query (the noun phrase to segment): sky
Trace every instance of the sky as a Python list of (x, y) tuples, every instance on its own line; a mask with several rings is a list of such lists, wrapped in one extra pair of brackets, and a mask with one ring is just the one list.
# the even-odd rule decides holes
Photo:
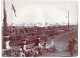
[[(38, 1), (34, 0), (35, 1), (31, 0), (5, 0), (6, 10), (7, 17), (7, 21), (8, 25), (12, 25), (10, 24), (17, 25), (21, 25), (25, 23), (25, 25), (32, 24), (40, 23), (45, 24), (47, 22), (49, 24), (57, 24), (55, 23), (64, 24), (68, 24), (68, 10), (69, 12), (69, 23), (72, 24), (77, 24), (78, 14), (77, 16), (78, 12), (78, 11), (77, 7), (78, 5), (77, 1), (69, 1), (61, 0), (63, 1), (58, 0), (60, 1), (45, 0), (36, 0)], [(16, 11), (16, 16), (18, 17), (15, 17), (15, 14), (12, 8), (12, 4), (13, 4)], [(2, 11), (2, 21), (3, 19), (3, 13), (4, 12)], [(2, 8), (2, 9), (3, 10), (3, 7)], [(2, 5), (3, 6), (3, 3)]]

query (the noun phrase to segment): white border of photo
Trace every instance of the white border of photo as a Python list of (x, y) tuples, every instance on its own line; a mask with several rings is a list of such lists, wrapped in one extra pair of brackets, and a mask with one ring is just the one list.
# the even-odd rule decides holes
[[(79, 29), (80, 25), (79, 22), (80, 22), (79, 18), (80, 20), (80, 10), (79, 12), (80, 8), (79, 5), (80, 7), (80, 0), (78, 0), (78, 51), (78, 56), (72, 58), (80, 58), (80, 42), (79, 44), (80, 40), (80, 27)], [(1, 14), (2, 13), (1, 10), (2, 6), (1, 5), (2, 5), (1, 1), (3, 0), (0, 0), (0, 54), (0, 58), (2, 57), (2, 30), (1, 19), (2, 19)], [(41, 1), (77, 1), (77, 0), (38, 0)], [(66, 57), (53, 57), (56, 58), (68, 58)], [(39, 1), (37, 0), (28, 0), (31, 1)], [(41, 58), (48, 58), (46, 57), (38, 57)], [(16, 58), (18, 57), (14, 57), (12, 58)], [(67, 57), (70, 58), (72, 57)], [(23, 58), (22, 56), (21, 58)], [(29, 58), (28, 56), (27, 58)]]

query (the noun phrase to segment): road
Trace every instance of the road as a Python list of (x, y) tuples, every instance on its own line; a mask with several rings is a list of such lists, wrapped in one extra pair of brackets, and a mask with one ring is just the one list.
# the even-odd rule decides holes
[[(50, 53), (46, 53), (38, 57), (69, 57), (70, 55), (68, 51), (66, 51), (66, 49), (68, 45), (68, 38), (70, 38), (72, 36), (76, 38), (77, 38), (77, 30), (71, 30), (73, 31), (66, 32), (59, 35), (57, 35), (53, 36), (55, 45), (57, 50), (56, 52)], [(52, 43), (51, 42), (50, 37), (48, 40), (48, 44)], [(72, 56), (77, 56), (78, 54), (78, 52), (77, 52)], [(78, 45), (76, 42), (76, 49), (78, 48), (77, 44)]]
[[(54, 40), (54, 43), (57, 50), (56, 52), (49, 53), (45, 53), (37, 57), (69, 57), (70, 55), (68, 51), (66, 51), (66, 49), (68, 45), (68, 38), (72, 37), (72, 36), (76, 38), (77, 38), (77, 33), (78, 35), (77, 30), (73, 30), (68, 32), (67, 32), (57, 35), (53, 36)], [(48, 41), (48, 45), (52, 44), (51, 43), (51, 39), (49, 37), (47, 43)], [(72, 56), (77, 56), (78, 54), (77, 50), (76, 53)], [(76, 51), (78, 47), (78, 46), (77, 42), (76, 45)], [(43, 42), (42, 40), (41, 44), (45, 43)], [(15, 49), (14, 46), (13, 48)], [(17, 46), (16, 47), (17, 49)]]

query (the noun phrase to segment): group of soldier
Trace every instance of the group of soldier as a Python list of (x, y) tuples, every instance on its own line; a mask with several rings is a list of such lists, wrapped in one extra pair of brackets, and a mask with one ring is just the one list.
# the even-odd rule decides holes
[[(35, 41), (32, 47), (31, 46), (32, 50), (34, 47), (35, 49), (39, 48), (47, 50), (48, 48), (47, 49), (48, 45), (47, 39), (45, 40), (43, 45), (42, 46), (40, 37), (36, 37)], [(75, 51), (75, 48), (76, 40), (73, 36), (72, 38), (69, 38), (68, 43), (67, 51), (69, 51), (72, 56)], [(21, 56), (25, 56), (27, 51), (27, 50), (32, 51), (31, 49), (25, 49), (28, 48), (27, 44), (25, 44), (29, 41), (26, 39), (26, 40), (22, 40), (20, 44), (20, 46)], [(9, 46), (10, 40), (8, 39), (2, 42), (6, 43), (5, 44), (5, 48), (8, 50), (11, 49), (10, 44)], [(51, 38), (51, 42), (50, 46), (52, 46), (54, 48), (55, 47), (54, 42), (54, 38)], [(40, 53), (40, 49), (37, 49), (39, 50), (35, 53), (39, 54)], [(5, 37), (8, 38), (9, 38), (9, 36)]]

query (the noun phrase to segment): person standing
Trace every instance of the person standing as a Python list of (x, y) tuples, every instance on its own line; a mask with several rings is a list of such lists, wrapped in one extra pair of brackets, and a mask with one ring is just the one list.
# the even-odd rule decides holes
[(9, 46), (10, 40), (8, 40), (4, 43), (6, 44), (6, 49), (10, 49), (10, 44)]
[(34, 46), (39, 46), (40, 40), (40, 38), (38, 36), (37, 39), (35, 41)]
[(21, 45), (22, 51), (26, 51), (26, 46), (27, 48), (26, 44), (26, 40), (22, 40)]
[(47, 44), (47, 39), (45, 39), (44, 44), (45, 45), (43, 45), (46, 50)]
[(51, 46), (55, 47), (54, 46), (54, 39), (52, 38), (51, 42)]
[(5, 36), (5, 42), (4, 40), (6, 50), (7, 49), (11, 49), (10, 44), (10, 38), (9, 40), (10, 37), (9, 36)]
[(71, 39), (70, 37), (68, 42), (69, 44), (67, 48), (67, 49), (70, 53), (70, 54), (72, 57), (75, 51), (75, 46), (76, 42), (75, 38), (71, 37)]

